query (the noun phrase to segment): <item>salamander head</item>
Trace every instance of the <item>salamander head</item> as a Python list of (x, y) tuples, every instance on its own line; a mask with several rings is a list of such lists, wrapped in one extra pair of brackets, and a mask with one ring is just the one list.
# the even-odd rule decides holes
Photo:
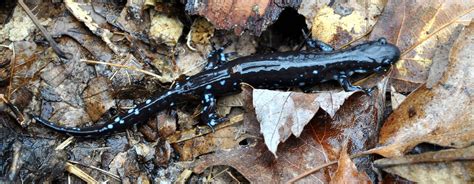
[(400, 50), (395, 45), (388, 43), (385, 38), (381, 38), (376, 41), (367, 42), (367, 43), (359, 45), (354, 48), (358, 53), (362, 55), (363, 59), (369, 64), (371, 69), (376, 72), (380, 72), (385, 71), (390, 68), (391, 65), (398, 61), (400, 54)]

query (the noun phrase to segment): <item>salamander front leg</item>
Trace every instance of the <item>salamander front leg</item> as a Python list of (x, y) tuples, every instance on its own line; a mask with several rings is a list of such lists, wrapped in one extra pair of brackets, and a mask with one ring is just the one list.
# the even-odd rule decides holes
[(218, 124), (226, 120), (226, 118), (218, 118), (218, 117), (215, 111), (216, 109), (216, 101), (215, 97), (212, 93), (208, 92), (205, 92), (203, 98), (202, 105), (203, 103), (203, 108), (202, 112), (201, 117), (202, 120), (207, 123), (208, 126), (214, 130), (214, 127)]
[(344, 89), (344, 90), (348, 92), (351, 91), (361, 90), (365, 92), (365, 93), (370, 95), (373, 89), (372, 88), (368, 89), (363, 88), (359, 86), (355, 86), (351, 84), (346, 75), (339, 75), (337, 79), (337, 80)]
[(228, 47), (231, 43), (232, 42), (228, 42), (221, 47), (217, 49), (213, 43), (212, 45), (213, 49), (208, 55), (208, 62), (206, 66), (205, 65), (205, 70), (213, 69), (227, 62), (237, 55), (237, 53), (236, 52), (224, 53), (223, 52), (227, 46)]
[(326, 43), (319, 40), (312, 39), (303, 29), (302, 31), (305, 38), (305, 42), (307, 47), (311, 49), (309, 50), (317, 50), (323, 52), (330, 52), (334, 50), (334, 48), (330, 45)]

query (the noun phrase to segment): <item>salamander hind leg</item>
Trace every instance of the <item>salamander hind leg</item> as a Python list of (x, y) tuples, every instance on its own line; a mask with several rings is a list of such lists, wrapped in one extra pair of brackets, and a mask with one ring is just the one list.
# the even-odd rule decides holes
[(203, 107), (201, 117), (202, 120), (207, 123), (207, 125), (213, 129), (214, 131), (214, 127), (220, 123), (226, 120), (228, 118), (219, 118), (216, 113), (216, 100), (215, 96), (211, 93), (209, 92), (205, 92), (203, 96), (203, 100), (202, 101)]

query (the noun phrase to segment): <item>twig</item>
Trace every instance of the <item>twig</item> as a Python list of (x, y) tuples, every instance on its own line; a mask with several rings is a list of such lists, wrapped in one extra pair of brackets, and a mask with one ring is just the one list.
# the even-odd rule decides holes
[(24, 2), (23, 0), (18, 0), (18, 2), (38, 29), (39, 29), (50, 44), (54, 51), (60, 58), (65, 59), (70, 59), (66, 56), (68, 55), (62, 51), (58, 46), (58, 45), (54, 40), (49, 34), (45, 28), (40, 24), (38, 19), (36, 17)]
[(12, 111), (15, 116), (15, 118), (17, 121), (21, 126), (25, 124), (25, 119), (23, 115), (17, 107), (8, 100), (10, 99), (5, 98), (3, 94), (0, 94), (0, 100), (7, 105), (8, 108)]
[(319, 170), (334, 164), (338, 163), (338, 161), (332, 161), (330, 162), (329, 162), (325, 164), (321, 165), (317, 167), (307, 171), (293, 178), (286, 183), (293, 183)]
[(88, 174), (79, 168), (72, 164), (68, 162), (66, 162), (65, 166), (65, 170), (74, 175), (80, 178), (84, 181), (89, 184), (98, 184), (98, 181), (96, 180)]
[(151, 72), (134, 67), (128, 66), (117, 64), (104, 62), (91, 60), (87, 60), (81, 59), (81, 61), (83, 61), (89, 64), (100, 64), (112, 66), (117, 67), (123, 68), (140, 72), (145, 74), (148, 75), (152, 76), (160, 80), (164, 80), (163, 77), (162, 77)]
[[(293, 178), (287, 182), (288, 184), (293, 183), (294, 183), (299, 180), (319, 170), (332, 165), (338, 163), (338, 160), (334, 161), (332, 161), (324, 164), (312, 169), (305, 172)], [(363, 156), (369, 154), (365, 152), (361, 152), (363, 153), (357, 153), (350, 156), (351, 159)]]
[(64, 141), (54, 149), (57, 150), (62, 150), (66, 147), (71, 143), (74, 141), (74, 137), (72, 136), (69, 137), (69, 138)]
[(10, 74), (9, 83), (7, 91), (6, 98), (7, 99), (9, 100), (12, 93), (12, 88), (14, 75), (14, 71), (16, 62), (15, 62), (16, 60), (15, 47), (13, 43), (11, 43), (11, 44), (7, 46), (6, 45), (2, 45), (0, 46), (5, 47), (11, 50), (12, 50), (12, 55), (10, 63)]
[(86, 167), (88, 167), (92, 169), (98, 170), (98, 171), (111, 177), (114, 179), (118, 180), (116, 181), (121, 181), (120, 177), (119, 176), (102, 169), (95, 167), (95, 166), (83, 164), (75, 161), (69, 160), (68, 162), (79, 165)]

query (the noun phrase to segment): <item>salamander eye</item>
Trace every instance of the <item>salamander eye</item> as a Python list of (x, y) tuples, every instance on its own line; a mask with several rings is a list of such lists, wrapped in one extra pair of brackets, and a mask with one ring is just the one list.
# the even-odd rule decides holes
[(378, 42), (383, 45), (387, 44), (387, 40), (386, 39), (382, 37), (383, 38), (379, 38)]

